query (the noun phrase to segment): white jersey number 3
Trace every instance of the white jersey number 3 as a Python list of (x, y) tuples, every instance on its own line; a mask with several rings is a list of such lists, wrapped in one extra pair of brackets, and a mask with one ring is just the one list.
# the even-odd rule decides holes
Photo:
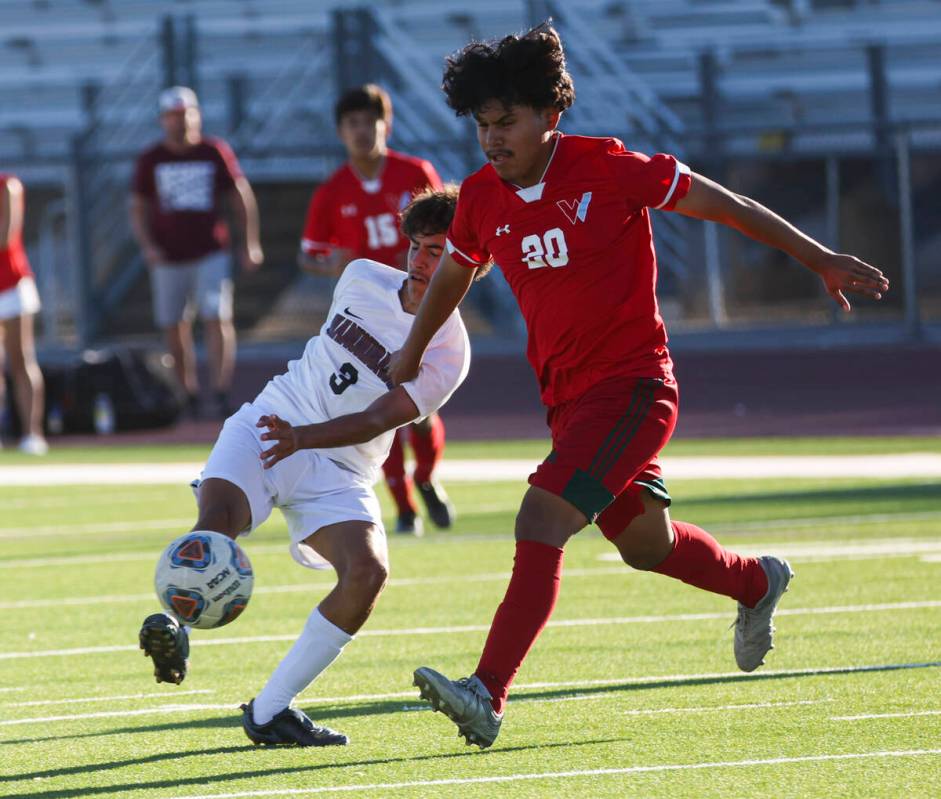
[(366, 218), (364, 220), (367, 229), (368, 239), (367, 245), (369, 249), (376, 249), (394, 246), (398, 241), (398, 233), (394, 214), (386, 213)]
[(549, 266), (554, 268), (565, 266), (568, 262), (568, 247), (563, 231), (559, 228), (554, 228), (545, 232), (541, 237), (537, 234), (530, 235), (523, 238), (521, 243), (523, 259), (531, 270)]

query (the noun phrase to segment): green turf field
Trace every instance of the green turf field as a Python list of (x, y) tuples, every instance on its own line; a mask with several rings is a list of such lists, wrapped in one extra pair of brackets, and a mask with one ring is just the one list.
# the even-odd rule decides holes
[[(465, 748), (450, 722), (420, 706), (410, 680), (413, 668), (427, 664), (456, 677), (471, 673), (509, 573), (513, 549), (510, 533), (523, 484), (465, 483), (449, 486), (462, 517), (455, 531), (391, 542), (392, 580), (362, 633), (297, 703), (314, 718), (351, 735), (351, 746), (324, 750), (257, 749), (243, 736), (236, 707), (258, 691), (331, 581), (294, 564), (287, 552), (285, 527), (278, 514), (244, 543), (256, 571), (256, 592), (246, 613), (228, 628), (194, 634), (190, 674), (182, 686), (157, 685), (135, 642), (140, 620), (155, 608), (151, 586), (155, 556), (167, 541), (191, 525), (194, 504), (187, 485), (0, 488), (0, 796), (114, 798), (358, 795), (381, 797), (938, 797), (941, 780), (941, 490), (935, 480), (885, 477), (878, 479), (670, 480), (675, 517), (704, 525), (734, 549), (785, 553), (798, 573), (777, 620), (777, 649), (753, 676), (737, 673), (731, 651), (733, 603), (656, 575), (634, 572), (609, 557), (615, 551), (595, 532), (584, 532), (568, 546), (562, 594), (553, 619), (519, 674), (501, 736), (490, 751)], [(941, 451), (938, 440), (835, 440), (675, 442), (670, 455), (852, 454)], [(57, 450), (46, 463), (200, 460), (205, 447), (120, 450)], [(544, 443), (451, 446), (456, 457), (540, 457)], [(5, 451), (0, 465), (40, 465)]]

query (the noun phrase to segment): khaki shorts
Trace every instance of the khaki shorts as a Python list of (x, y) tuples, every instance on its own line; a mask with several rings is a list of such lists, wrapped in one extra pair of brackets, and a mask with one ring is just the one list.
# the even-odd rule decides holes
[(233, 293), (230, 256), (227, 252), (219, 251), (193, 261), (168, 264), (158, 264), (150, 269), (154, 319), (159, 328), (171, 327), (185, 320), (191, 322), (197, 311), (200, 319), (229, 321), (232, 317)]

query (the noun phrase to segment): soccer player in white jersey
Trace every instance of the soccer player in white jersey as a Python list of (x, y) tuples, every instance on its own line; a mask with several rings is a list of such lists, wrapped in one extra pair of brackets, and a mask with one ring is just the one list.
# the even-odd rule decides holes
[[(311, 613), (300, 636), (256, 698), (243, 707), (243, 728), (254, 743), (312, 746), (347, 744), (347, 736), (316, 725), (291, 702), (333, 661), (370, 615), (388, 576), (388, 554), (379, 505), (373, 488), (397, 428), (430, 414), (443, 405), (464, 379), (470, 366), (467, 334), (458, 312), (453, 313), (432, 342), (417, 378), (394, 388), (384, 373), (392, 352), (401, 347), (442, 252), (457, 200), (457, 187), (421, 193), (402, 212), (401, 227), (410, 242), (406, 273), (364, 258), (350, 262), (337, 285), (328, 317), (319, 334), (309, 341), (301, 358), (288, 364), (287, 372), (272, 379), (252, 403), (248, 403), (226, 421), (197, 484), (198, 518), (193, 529), (217, 531), (233, 538), (261, 526), (277, 505), (288, 523), (291, 555), (305, 567), (336, 569), (339, 582)], [(187, 671), (188, 633), (171, 615), (160, 613), (147, 617), (140, 632), (140, 646), (154, 661), (156, 681), (181, 683)]]

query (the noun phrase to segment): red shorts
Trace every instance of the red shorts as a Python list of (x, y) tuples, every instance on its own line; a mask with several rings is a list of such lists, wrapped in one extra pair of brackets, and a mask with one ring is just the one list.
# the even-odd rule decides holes
[(550, 408), (547, 419), (552, 435), (553, 450), (529, 478), (529, 483), (564, 498), (600, 527), (608, 539), (616, 538), (643, 509), (638, 494), (642, 488), (669, 503), (670, 499), (665, 487), (657, 457), (674, 430), (678, 408), (677, 384), (672, 379), (632, 378), (613, 378), (597, 384), (579, 397)]

